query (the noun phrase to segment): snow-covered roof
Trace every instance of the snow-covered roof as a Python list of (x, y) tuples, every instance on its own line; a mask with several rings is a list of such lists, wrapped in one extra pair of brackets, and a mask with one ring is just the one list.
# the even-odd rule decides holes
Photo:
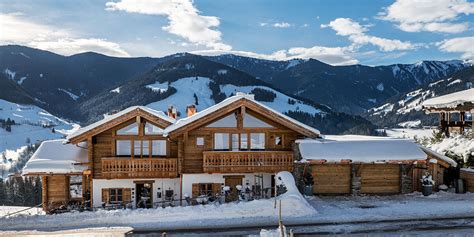
[(174, 124), (175, 120), (166, 115), (164, 112), (154, 110), (145, 106), (133, 106), (116, 113), (112, 115), (107, 116), (103, 119), (101, 120), (79, 129), (75, 132), (67, 136), (67, 140), (71, 140), (70, 139), (81, 135), (97, 127), (107, 123), (115, 119), (133, 111), (134, 110), (139, 109), (144, 111), (169, 122)]
[(86, 163), (88, 159), (87, 156), (87, 148), (81, 148), (77, 146), (87, 146), (84, 142), (76, 146), (72, 144), (64, 144), (65, 140), (61, 139), (56, 140), (44, 141), (23, 168), (22, 173), (23, 175), (43, 173), (54, 174), (58, 174), (81, 173), (88, 168), (86, 165), (82, 165), (79, 163)]
[(279, 115), (290, 122), (295, 124), (316, 134), (320, 134), (319, 130), (298, 121), (271, 108), (255, 100), (254, 99), (253, 95), (249, 94), (241, 93), (237, 93), (237, 95), (229, 97), (221, 102), (201, 111), (197, 113), (192, 116), (184, 118), (178, 120), (173, 124), (165, 128), (164, 132), (165, 136), (171, 132), (202, 118), (219, 110), (226, 106), (231, 104), (239, 100), (244, 99), (251, 101), (268, 110)]
[(425, 160), (427, 156), (418, 145), (411, 141), (406, 139), (401, 139), (363, 136), (326, 136), (326, 139), (310, 139), (296, 140), (303, 160), (324, 160), (328, 162), (340, 162), (344, 160), (349, 160), (353, 162), (369, 163), (376, 162), (401, 161), (408, 161)]
[(437, 152), (430, 149), (426, 147), (422, 146), (419, 147), (424, 151), (424, 152), (433, 156), (437, 159), (442, 160), (446, 162), (452, 166), (453, 167), (457, 167), (457, 162), (450, 158)]
[(457, 106), (461, 106), (465, 104), (466, 103), (474, 103), (474, 88), (466, 90), (465, 90), (445, 95), (429, 99), (425, 101), (421, 104), (425, 107), (432, 108), (456, 108)]

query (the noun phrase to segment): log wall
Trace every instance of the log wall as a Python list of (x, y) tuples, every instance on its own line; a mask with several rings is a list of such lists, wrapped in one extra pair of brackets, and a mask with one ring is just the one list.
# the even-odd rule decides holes
[(468, 192), (474, 192), (474, 172), (472, 171), (461, 170), (460, 173), (460, 178), (464, 180), (467, 193)]
[(400, 165), (396, 164), (363, 164), (360, 169), (361, 175), (361, 194), (391, 194), (400, 193)]
[(318, 194), (350, 194), (351, 184), (351, 165), (347, 164), (320, 164), (311, 166), (314, 183), (313, 188), (313, 193)]

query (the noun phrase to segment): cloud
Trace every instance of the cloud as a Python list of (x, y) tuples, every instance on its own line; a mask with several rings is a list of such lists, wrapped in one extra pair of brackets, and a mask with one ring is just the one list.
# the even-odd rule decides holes
[(123, 11), (131, 13), (135, 13), (153, 15), (166, 16), (168, 20), (168, 25), (161, 28), (172, 34), (179, 36), (196, 45), (203, 45), (209, 48), (217, 50), (232, 50), (231, 46), (223, 43), (221, 37), (221, 32), (217, 28), (220, 24), (220, 20), (214, 16), (203, 16), (193, 5), (192, 0), (122, 0), (118, 2), (106, 2), (106, 11)]
[(474, 59), (474, 37), (458, 37), (460, 38), (455, 38), (449, 39), (439, 42), (436, 44), (439, 48), (441, 51), (453, 53), (462, 53), (461, 58), (464, 59)]
[(76, 36), (73, 32), (55, 27), (38, 23), (25, 19), (23, 14), (19, 13), (10, 13), (8, 14), (0, 14), (0, 28), (2, 32), (0, 35), (0, 44), (20, 44), (51, 51), (64, 55), (70, 55), (83, 52), (92, 51), (112, 56), (129, 56), (129, 54), (116, 43), (111, 42), (104, 39), (90, 38), (81, 38)]
[(338, 18), (327, 24), (322, 24), (320, 28), (331, 28), (335, 31), (337, 35), (348, 36), (348, 39), (353, 43), (353, 47), (358, 47), (369, 44), (378, 47), (382, 51), (407, 50), (415, 49), (421, 45), (404, 42), (399, 40), (393, 39), (388, 39), (369, 35), (366, 33), (368, 30), (368, 26), (364, 26), (355, 21), (350, 18)]
[(131, 56), (117, 44), (103, 39), (89, 38), (87, 39), (60, 39), (53, 41), (34, 41), (29, 43), (30, 46), (41, 49), (55, 52), (66, 56), (83, 52), (95, 52), (103, 54), (112, 56), (125, 57)]
[(352, 57), (353, 51), (352, 47), (333, 47), (315, 46), (313, 47), (293, 47), (286, 50), (279, 50), (274, 52), (270, 54), (261, 54), (252, 52), (244, 51), (239, 51), (205, 50), (190, 52), (193, 53), (203, 55), (212, 55), (233, 54), (248, 57), (270, 60), (288, 60), (297, 58), (304, 59), (308, 59), (313, 58), (332, 65), (348, 65), (357, 64), (358, 60)]
[(274, 23), (272, 26), (276, 28), (288, 28), (292, 26), (290, 23), (284, 22), (276, 22), (278, 23)]
[(462, 15), (469, 15), (474, 13), (474, 3), (471, 3), (465, 0), (398, 0), (378, 14), (380, 19), (395, 22), (401, 30), (409, 32), (416, 32), (425, 31), (432, 32), (455, 33), (463, 32), (469, 28), (469, 22), (454, 22)]

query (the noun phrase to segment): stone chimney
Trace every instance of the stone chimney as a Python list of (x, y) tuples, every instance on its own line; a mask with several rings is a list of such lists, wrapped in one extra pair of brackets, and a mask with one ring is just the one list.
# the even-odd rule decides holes
[(176, 119), (177, 117), (177, 113), (176, 108), (175, 108), (171, 105), (168, 107), (167, 114), (170, 118)]
[(193, 115), (197, 112), (196, 106), (193, 103), (192, 105), (188, 105), (186, 108), (188, 118), (189, 117)]

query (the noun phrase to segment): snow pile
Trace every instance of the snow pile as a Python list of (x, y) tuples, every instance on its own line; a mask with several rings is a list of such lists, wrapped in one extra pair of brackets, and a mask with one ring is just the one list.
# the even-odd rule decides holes
[(450, 138), (445, 138), (441, 141), (436, 143), (427, 144), (426, 146), (431, 149), (437, 152), (442, 154), (451, 153), (463, 158), (466, 161), (469, 155), (474, 155), (474, 139), (467, 137), (463, 135), (456, 134), (452, 134)]
[(63, 144), (65, 140), (60, 139), (56, 140), (46, 141), (41, 144), (37, 150), (26, 164), (22, 171), (22, 174), (49, 173), (61, 174), (74, 173), (82, 173), (88, 166), (78, 164), (87, 162), (87, 148), (82, 148), (87, 145), (84, 143), (78, 146), (70, 144)]
[(419, 146), (410, 140), (379, 137), (355, 136), (327, 136), (326, 139), (312, 139), (296, 140), (303, 160), (325, 160), (328, 162), (339, 162), (343, 160), (350, 160), (353, 162), (361, 162), (365, 163), (410, 160), (410, 161), (426, 160), (426, 155), (419, 147)]
[[(95, 212), (67, 213), (58, 215), (36, 216), (21, 216), (10, 218), (0, 218), (0, 230), (22, 230), (26, 229), (47, 230), (54, 230), (59, 228), (66, 229), (86, 227), (117, 226), (130, 226), (137, 230), (156, 229), (182, 229), (184, 225), (187, 229), (198, 228), (211, 228), (215, 226), (227, 226), (232, 227), (246, 225), (273, 225), (277, 224), (278, 216), (278, 208), (274, 208), (275, 199), (263, 199), (246, 202), (232, 203), (228, 203), (220, 205), (203, 205), (176, 207), (172, 207), (153, 209), (141, 209), (111, 210), (113, 211), (100, 210)], [(284, 221), (293, 221), (311, 217), (317, 213), (307, 201), (300, 195), (296, 189), (293, 178), (290, 173), (285, 172), (277, 174), (279, 184), (284, 182), (288, 191), (277, 198), (282, 201), (282, 217)]]
[(429, 99), (423, 102), (423, 106), (425, 107), (432, 108), (455, 108), (455, 107), (464, 105), (466, 103), (474, 103), (474, 88), (466, 90), (465, 90), (445, 95)]

